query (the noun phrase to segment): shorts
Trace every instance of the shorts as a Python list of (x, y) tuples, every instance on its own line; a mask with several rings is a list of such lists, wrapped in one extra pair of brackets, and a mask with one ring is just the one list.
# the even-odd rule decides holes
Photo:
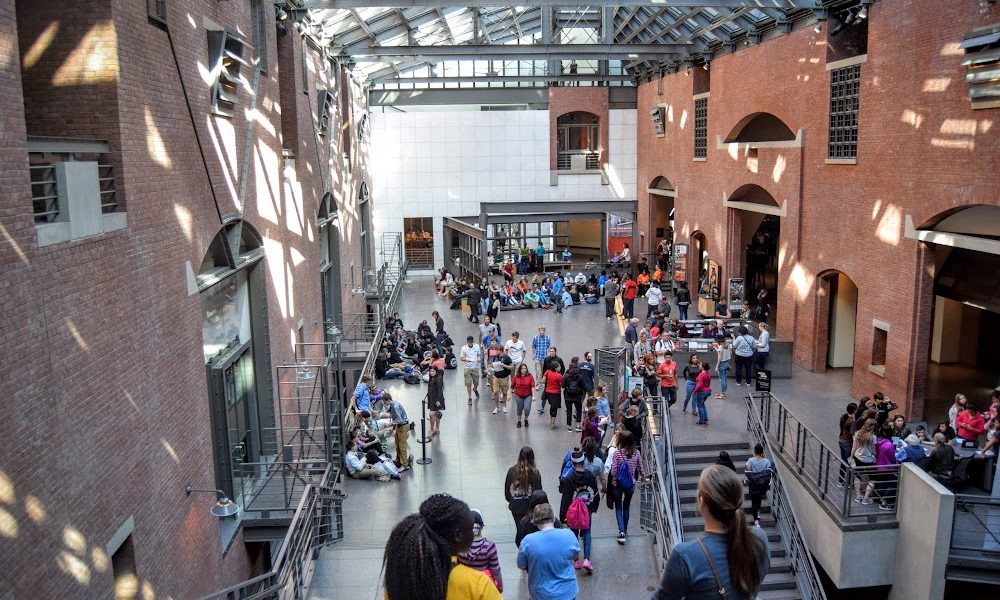
[(490, 376), (490, 385), (492, 392), (496, 393), (499, 392), (506, 395), (509, 391), (510, 387), (510, 377), (502, 378)]
[(549, 404), (549, 413), (551, 417), (556, 417), (561, 406), (561, 393), (557, 392), (554, 393), (546, 392), (544, 394), (545, 400), (547, 400)]
[(465, 368), (464, 371), (464, 381), (465, 385), (478, 385), (480, 377), (478, 368), (472, 369)]

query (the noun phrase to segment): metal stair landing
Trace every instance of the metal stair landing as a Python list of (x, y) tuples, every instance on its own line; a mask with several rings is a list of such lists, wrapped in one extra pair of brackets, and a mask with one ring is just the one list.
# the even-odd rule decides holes
[[(696, 504), (697, 484), (701, 471), (706, 467), (715, 464), (719, 452), (724, 450), (729, 453), (741, 478), (746, 460), (752, 455), (747, 443), (723, 443), (673, 446), (682, 521), (682, 535), (685, 542), (696, 539), (703, 530), (704, 519), (697, 513)], [(799, 600), (803, 597), (798, 588), (792, 565), (788, 558), (787, 550), (765, 496), (760, 515), (761, 527), (767, 535), (770, 551), (771, 565), (757, 596), (758, 600)], [(748, 492), (745, 496), (745, 511), (749, 519), (750, 502)]]

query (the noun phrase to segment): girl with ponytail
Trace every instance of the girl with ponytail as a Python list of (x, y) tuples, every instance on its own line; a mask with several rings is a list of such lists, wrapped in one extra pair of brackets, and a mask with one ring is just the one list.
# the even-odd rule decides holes
[(446, 494), (435, 494), (422, 503), (418, 513), (407, 516), (393, 528), (386, 546), (384, 559), (385, 600), (444, 600), (448, 597), (459, 597), (474, 600), (501, 600), (498, 589), (484, 573), (456, 563), (457, 555), (469, 549), (474, 537), (474, 517), (467, 504)]
[(660, 585), (650, 600), (750, 600), (756, 595), (769, 568), (770, 556), (766, 535), (759, 527), (749, 527), (742, 508), (744, 492), (740, 479), (732, 470), (720, 465), (713, 465), (703, 470), (698, 483), (697, 510), (704, 519), (704, 535), (698, 539), (676, 545), (670, 555)]

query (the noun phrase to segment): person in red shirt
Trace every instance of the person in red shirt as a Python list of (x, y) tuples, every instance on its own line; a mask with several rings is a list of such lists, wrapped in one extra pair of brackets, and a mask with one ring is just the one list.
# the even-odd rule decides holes
[(701, 370), (696, 379), (696, 384), (694, 392), (695, 408), (697, 410), (698, 420), (697, 425), (705, 427), (708, 423), (708, 418), (707, 409), (705, 403), (711, 392), (711, 375), (709, 371), (709, 366), (707, 362), (703, 362), (699, 365)]
[(563, 377), (561, 365), (557, 364), (552, 368), (546, 371), (543, 375), (543, 393), (544, 397), (543, 404), (546, 399), (549, 403), (550, 429), (556, 429), (556, 419), (561, 403), (561, 389)]
[(677, 400), (677, 387), (676, 378), (677, 364), (672, 358), (672, 352), (667, 351), (665, 355), (665, 360), (657, 367), (657, 374), (660, 379), (660, 391), (661, 395), (666, 402), (668, 410)]
[(956, 420), (956, 436), (964, 440), (975, 440), (985, 432), (985, 421), (982, 415), (978, 413), (978, 409), (972, 404), (967, 404), (966, 410), (959, 414)]
[(638, 292), (638, 285), (630, 275), (626, 273), (623, 285), (623, 315), (626, 320), (633, 318), (634, 306), (634, 302)]
[(518, 420), (516, 427), (521, 429), (522, 425), (522, 414), (524, 427), (528, 427), (528, 417), (530, 416), (535, 380), (533, 376), (531, 375), (527, 364), (522, 363), (518, 366), (516, 374), (512, 378), (512, 384), (511, 388), (514, 393)]

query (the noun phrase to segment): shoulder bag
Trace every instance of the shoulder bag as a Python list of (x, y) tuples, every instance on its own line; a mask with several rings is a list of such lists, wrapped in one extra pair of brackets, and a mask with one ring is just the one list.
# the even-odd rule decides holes
[(709, 552), (702, 539), (698, 537), (697, 541), (705, 556), (711, 569), (717, 585), (719, 595), (722, 600), (727, 600), (727, 593), (719, 575), (714, 562)]

